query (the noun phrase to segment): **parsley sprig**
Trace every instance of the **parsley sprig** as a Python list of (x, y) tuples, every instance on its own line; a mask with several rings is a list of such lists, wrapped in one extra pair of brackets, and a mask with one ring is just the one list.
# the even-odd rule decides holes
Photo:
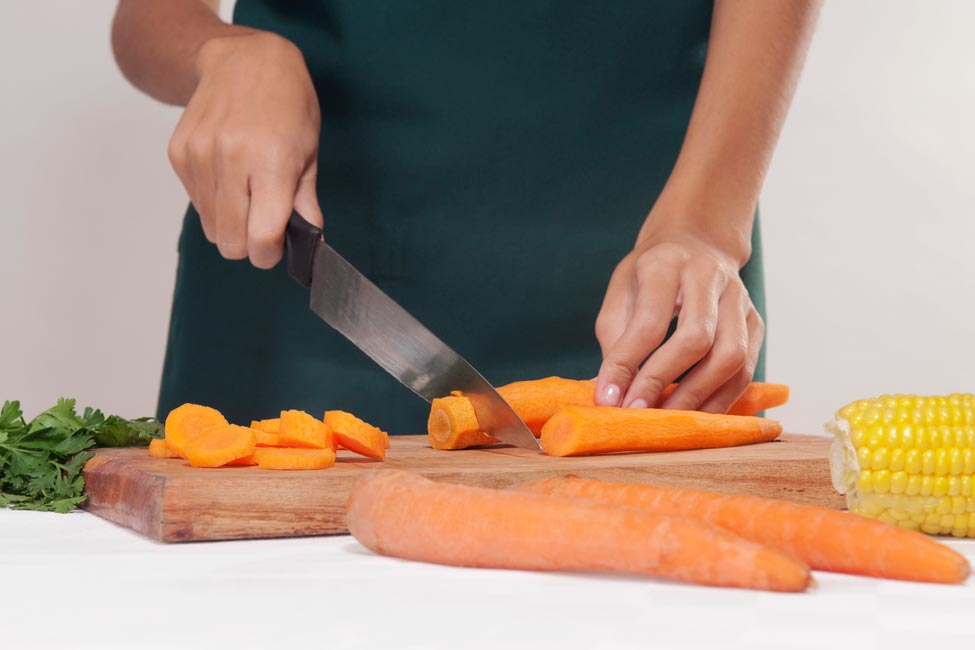
[(94, 454), (88, 450), (96, 447), (145, 446), (151, 439), (163, 437), (163, 425), (153, 418), (125, 419), (115, 415), (106, 416), (99, 410), (88, 407), (79, 415), (76, 411), (76, 400), (60, 398), (55, 406), (26, 421), (18, 401), (5, 401), (0, 412), (0, 507), (30, 510), (68, 512), (85, 500), (82, 467)]

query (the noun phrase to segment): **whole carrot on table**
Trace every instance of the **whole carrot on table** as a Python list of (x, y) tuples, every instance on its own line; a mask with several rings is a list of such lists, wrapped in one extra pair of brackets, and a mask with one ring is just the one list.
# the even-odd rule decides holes
[(589, 500), (639, 508), (665, 515), (694, 517), (722, 527), (745, 539), (779, 549), (805, 561), (814, 569), (905, 580), (945, 583), (961, 583), (968, 577), (971, 571), (968, 561), (957, 552), (920, 533), (841, 511), (748, 495), (730, 495), (683, 488), (608, 482), (576, 478), (542, 479), (519, 486), (519, 490), (531, 493)]
[(807, 565), (782, 552), (743, 539), (716, 526), (688, 518), (670, 516), (639, 509), (571, 499), (434, 482), (413, 473), (400, 470), (375, 470), (358, 482), (349, 498), (347, 518), (349, 529), (359, 542), (377, 553), (415, 560), (460, 566), (549, 571), (577, 571), (608, 572), (670, 579), (690, 583), (781, 591), (804, 591), (811, 583)]

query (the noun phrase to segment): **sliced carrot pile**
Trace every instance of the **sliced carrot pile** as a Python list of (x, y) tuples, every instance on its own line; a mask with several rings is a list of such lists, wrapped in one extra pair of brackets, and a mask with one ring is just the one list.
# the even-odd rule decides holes
[(258, 447), (277, 447), (282, 446), (280, 440), (280, 435), (276, 433), (270, 433), (259, 430), (254, 430)]
[[(594, 406), (596, 380), (574, 380), (557, 377), (549, 377), (537, 380), (514, 382), (498, 388), (499, 392), (535, 435), (539, 436), (544, 425), (558, 410), (567, 406)], [(458, 449), (478, 445), (492, 444), (496, 441), (480, 431), (473, 409), (460, 392), (455, 392), (452, 396), (433, 401), (428, 422), (431, 446), (440, 449)], [(789, 386), (759, 382), (752, 382), (729, 410), (730, 415), (754, 415), (764, 410), (785, 403), (789, 396)], [(661, 402), (674, 392), (678, 385), (670, 384), (659, 397)]]
[(380, 429), (365, 422), (348, 412), (333, 410), (324, 412), (323, 422), (332, 431), (337, 443), (341, 447), (367, 457), (383, 461), (388, 443), (388, 434)]
[(259, 468), (277, 470), (311, 470), (328, 468), (335, 464), (335, 451), (329, 448), (325, 449), (270, 448), (255, 448), (254, 457)]
[(256, 420), (251, 422), (250, 428), (263, 432), (274, 434), (278, 434), (280, 429), (280, 418), (271, 418), (273, 419)]
[(193, 404), (184, 404), (170, 411), (166, 419), (165, 426), (165, 439), (169, 448), (180, 457), (186, 458), (185, 449), (186, 444), (193, 438), (214, 427), (228, 424), (226, 418), (217, 410), (209, 407)]
[(615, 483), (575, 478), (543, 479), (523, 485), (517, 489), (545, 495), (590, 500), (644, 509), (665, 515), (689, 516), (717, 525), (751, 541), (779, 549), (805, 561), (814, 569), (895, 579), (944, 583), (962, 583), (972, 573), (969, 563), (962, 555), (921, 533), (841, 511), (748, 495), (728, 495), (698, 490), (648, 485)]
[(592, 407), (566, 407), (558, 411), (543, 427), (541, 445), (545, 452), (554, 456), (568, 456), (633, 451), (669, 451), (736, 446), (773, 440), (781, 434), (783, 428), (779, 422), (759, 417), (720, 415), (699, 412), (648, 408)]
[(782, 552), (743, 539), (719, 527), (696, 520), (659, 514), (651, 511), (580, 500), (433, 482), (413, 473), (399, 470), (374, 470), (356, 484), (348, 502), (347, 526), (359, 542), (377, 553), (426, 562), (462, 566), (528, 570), (609, 572), (665, 578), (690, 583), (782, 591), (803, 591), (810, 585), (810, 571), (805, 564)]
[(314, 448), (335, 450), (335, 439), (332, 431), (324, 422), (302, 411), (296, 410), (281, 411), (279, 435), (279, 444), (284, 447)]
[(210, 429), (188, 441), (185, 448), (186, 456), (192, 466), (197, 467), (219, 467), (253, 454), (256, 447), (256, 439), (253, 429), (236, 425), (229, 424)]

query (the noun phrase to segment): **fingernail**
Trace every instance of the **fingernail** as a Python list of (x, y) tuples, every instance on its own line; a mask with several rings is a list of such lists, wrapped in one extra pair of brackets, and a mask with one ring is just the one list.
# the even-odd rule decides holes
[(614, 384), (603, 386), (600, 392), (598, 401), (601, 405), (618, 406), (621, 395), (621, 391), (619, 386)]
[(649, 405), (647, 401), (641, 398), (637, 398), (639, 399), (634, 400), (629, 404), (628, 408), (634, 408), (638, 409), (643, 408), (648, 408)]

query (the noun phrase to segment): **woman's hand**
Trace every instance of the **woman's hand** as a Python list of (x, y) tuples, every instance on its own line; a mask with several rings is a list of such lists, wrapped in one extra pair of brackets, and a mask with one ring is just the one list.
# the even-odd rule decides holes
[(315, 192), (320, 128), (320, 111), (317, 97), (301, 52), (291, 42), (270, 33), (256, 32), (210, 39), (200, 47), (197, 59), (199, 81), (169, 144), (169, 159), (199, 213), (205, 235), (227, 259), (249, 259), (257, 268), (271, 268), (282, 258), (285, 228), (293, 208), (312, 223), (322, 226), (322, 216)]
[[(618, 266), (612, 276), (596, 325), (596, 335), (605, 357), (598, 375), (596, 404), (639, 408), (657, 405), (663, 389), (691, 367), (695, 366), (660, 407), (725, 413), (751, 382), (764, 334), (764, 324), (737, 272), (749, 255), (727, 253), (728, 248), (703, 237), (700, 230), (688, 228), (649, 233)], [(664, 343), (668, 328), (675, 315), (678, 319), (675, 333)]]

